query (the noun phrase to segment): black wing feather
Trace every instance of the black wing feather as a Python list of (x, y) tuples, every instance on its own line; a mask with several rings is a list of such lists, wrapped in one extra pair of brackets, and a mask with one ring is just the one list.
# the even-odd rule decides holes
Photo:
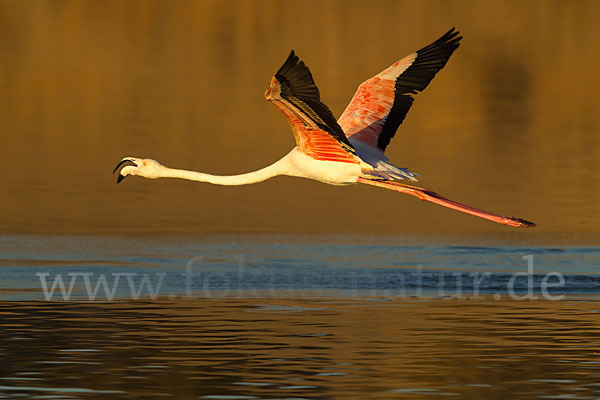
[(439, 70), (443, 68), (454, 51), (459, 47), (459, 43), (462, 38), (459, 34), (460, 33), (453, 28), (437, 40), (429, 45), (417, 51), (417, 56), (413, 63), (397, 78), (395, 85), (395, 97), (394, 102), (385, 122), (382, 131), (379, 136), (377, 145), (381, 150), (385, 150), (390, 141), (394, 136), (399, 126), (403, 121), (411, 106), (417, 93), (424, 90)]
[(337, 141), (346, 145), (351, 153), (355, 154), (352, 146), (331, 111), (325, 104), (320, 101), (320, 94), (309, 69), (295, 54), (293, 49), (285, 62), (275, 75), (281, 86), (281, 96), (301, 110), (314, 122), (323, 130), (332, 135)]

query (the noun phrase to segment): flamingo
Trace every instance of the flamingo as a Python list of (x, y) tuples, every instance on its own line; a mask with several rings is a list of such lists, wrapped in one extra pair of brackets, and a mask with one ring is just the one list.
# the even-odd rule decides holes
[(122, 167), (117, 179), (117, 184), (128, 176), (140, 176), (151, 179), (162, 178), (177, 178), (220, 185), (243, 185), (256, 183), (281, 175), (307, 178), (333, 185), (350, 185), (359, 183), (389, 189), (484, 219), (514, 227), (532, 227), (536, 224), (520, 218), (504, 216), (480, 210), (445, 198), (431, 190), (401, 183), (400, 180), (417, 181), (417, 174), (405, 168), (399, 168), (390, 163), (384, 152), (413, 103), (415, 94), (424, 90), (439, 70), (443, 68), (450, 57), (457, 48), (462, 36), (453, 28), (437, 40), (425, 47), (395, 62), (389, 67), (361, 84), (346, 109), (337, 121), (330, 110), (320, 99), (320, 93), (307, 66), (300, 60), (293, 50), (273, 78), (265, 94), (266, 99), (274, 104), (284, 115), (290, 125), (297, 145), (285, 156), (271, 165), (253, 172), (228, 176), (220, 176), (199, 172), (168, 168), (155, 160), (132, 157), (124, 157), (118, 164), (112, 174)]

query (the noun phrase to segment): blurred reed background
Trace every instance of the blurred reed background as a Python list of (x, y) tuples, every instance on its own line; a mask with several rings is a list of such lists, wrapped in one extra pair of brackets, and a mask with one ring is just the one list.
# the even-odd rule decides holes
[[(597, 242), (600, 220), (599, 137), (600, 1), (339, 1), (34, 1), (0, 0), (0, 130), (2, 137), (0, 171), (2, 184), (0, 233), (258, 233), (447, 234), (490, 235), (522, 242), (534, 237), (557, 241)], [(522, 217), (539, 223), (535, 230), (513, 230), (394, 193), (367, 187), (334, 187), (311, 181), (284, 177), (246, 187), (222, 187), (183, 181), (130, 179), (117, 186), (111, 170), (124, 155), (155, 158), (167, 166), (231, 175), (256, 169), (279, 159), (295, 144), (286, 120), (262, 96), (272, 76), (293, 48), (310, 67), (326, 104), (339, 116), (360, 83), (397, 60), (433, 41), (454, 25), (465, 36), (462, 45), (424, 93), (420, 94), (388, 150), (391, 161), (421, 174), (420, 184), (458, 201), (495, 212)]]

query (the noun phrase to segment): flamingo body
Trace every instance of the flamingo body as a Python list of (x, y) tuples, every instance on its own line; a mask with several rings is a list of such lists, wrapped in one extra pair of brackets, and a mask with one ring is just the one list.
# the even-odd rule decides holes
[(362, 167), (357, 163), (342, 162), (327, 160), (316, 160), (303, 152), (296, 147), (282, 160), (286, 160), (284, 164), (287, 168), (285, 175), (307, 178), (334, 185), (350, 185), (358, 182), (358, 178), (362, 176)]
[(224, 185), (242, 185), (260, 182), (275, 176), (282, 175), (307, 178), (334, 185), (348, 185), (360, 183), (381, 187), (414, 196), (420, 199), (495, 222), (515, 227), (531, 227), (534, 223), (515, 217), (507, 217), (477, 209), (448, 199), (428, 189), (402, 184), (400, 180), (416, 181), (418, 174), (391, 164), (384, 152), (413, 103), (415, 95), (426, 88), (437, 72), (443, 68), (454, 51), (458, 48), (461, 37), (452, 29), (436, 41), (396, 62), (375, 76), (362, 83), (338, 122), (326, 105), (321, 102), (319, 91), (309, 70), (293, 51), (272, 79), (269, 87), (265, 93), (265, 98), (274, 104), (289, 122), (297, 145), (283, 158), (268, 166), (259, 170), (239, 175), (221, 176), (192, 171), (168, 168), (154, 160), (129, 157), (122, 159), (113, 172), (122, 167), (117, 182), (132, 174), (152, 179), (170, 177)]

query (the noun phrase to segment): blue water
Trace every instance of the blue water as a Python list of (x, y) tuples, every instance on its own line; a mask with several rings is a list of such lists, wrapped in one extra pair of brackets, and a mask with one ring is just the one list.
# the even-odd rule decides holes
[(600, 395), (600, 311), (600, 247), (527, 247), (476, 245), (441, 245), (412, 238), (378, 238), (327, 236), (254, 237), (250, 236), (150, 237), (52, 236), (13, 235), (0, 237), (0, 398), (79, 399), (124, 398), (272, 399), (376, 398), (380, 399), (483, 398), (539, 399), (556, 398), (598, 399)]
[(166, 297), (170, 299), (207, 297), (318, 296), (399, 296), (476, 298), (480, 295), (521, 299), (529, 297), (553, 299), (565, 295), (600, 295), (600, 246), (529, 247), (499, 246), (440, 246), (399, 238), (397, 244), (387, 238), (386, 244), (378, 244), (374, 238), (336, 237), (262, 237), (238, 236), (198, 237), (126, 237), (13, 235), (0, 237), (0, 300), (110, 300)]

